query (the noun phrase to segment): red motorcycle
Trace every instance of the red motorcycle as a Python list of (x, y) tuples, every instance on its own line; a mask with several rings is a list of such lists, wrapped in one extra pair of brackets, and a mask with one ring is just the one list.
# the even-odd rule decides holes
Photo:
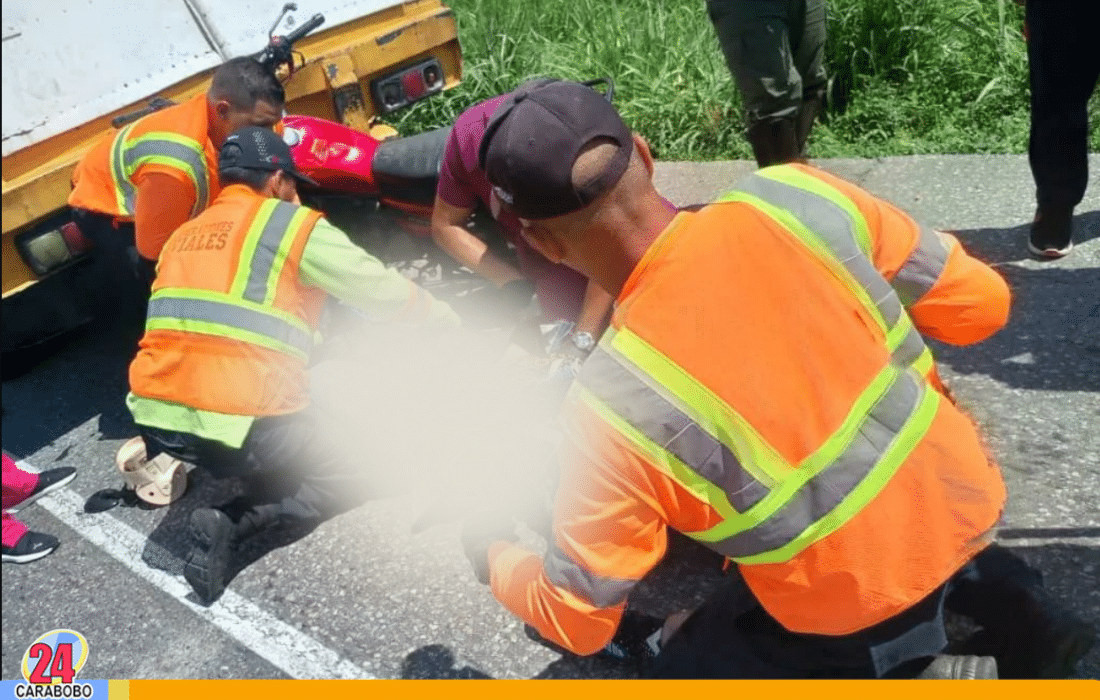
[[(431, 233), (430, 223), (442, 159), (451, 128), (443, 127), (412, 136), (387, 138), (382, 140), (342, 124), (311, 116), (290, 115), (284, 118), (284, 139), (289, 143), (297, 168), (320, 184), (322, 190), (305, 195), (325, 211), (341, 205), (341, 198), (357, 198), (361, 205), (372, 207), (384, 229), (404, 231), (416, 239), (427, 239)], [(504, 249), (505, 243), (496, 232), (489, 211), (479, 210), (473, 218), (471, 229), (494, 248)], [(613, 83), (609, 77), (585, 82), (590, 87), (605, 86), (604, 94), (610, 102), (613, 97)], [(373, 253), (381, 241), (376, 240), (365, 243)], [(388, 255), (383, 255), (387, 262), (397, 262)]]

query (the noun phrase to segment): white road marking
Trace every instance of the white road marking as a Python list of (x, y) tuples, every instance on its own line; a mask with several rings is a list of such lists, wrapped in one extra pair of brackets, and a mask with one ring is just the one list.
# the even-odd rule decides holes
[(999, 545), (1007, 548), (1036, 547), (1054, 545), (1068, 545), (1092, 548), (1100, 548), (1100, 537), (1078, 537), (1069, 536), (1065, 537), (1010, 538), (996, 540)]
[[(123, 564), (137, 575), (168, 594), (200, 617), (206, 620), (291, 677), (301, 679), (371, 679), (375, 677), (309, 636), (291, 626), (229, 589), (216, 602), (207, 608), (190, 600), (191, 589), (184, 579), (150, 567), (142, 561), (142, 551), (148, 547), (159, 548), (153, 555), (159, 560), (166, 561), (179, 558), (150, 542), (135, 530), (107, 514), (84, 514), (83, 498), (66, 487), (48, 494), (39, 499), (38, 504), (89, 541)], [(39, 471), (21, 460), (18, 467), (29, 471)]]

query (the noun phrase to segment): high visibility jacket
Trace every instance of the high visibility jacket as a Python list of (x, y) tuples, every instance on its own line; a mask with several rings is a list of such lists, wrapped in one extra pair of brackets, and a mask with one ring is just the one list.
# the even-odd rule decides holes
[(988, 542), (1006, 497), (1001, 475), (986, 455), (973, 423), (929, 381), (933, 359), (912, 319), (922, 318), (934, 335), (953, 342), (974, 342), (1005, 323), (1008, 287), (993, 271), (968, 257), (951, 237), (920, 226), (900, 211), (855, 187), (805, 165), (762, 169), (713, 205), (693, 214), (681, 213), (648, 251), (623, 288), (610, 327), (573, 386), (567, 422), (571, 448), (555, 513), (555, 538), (543, 562), (514, 546), (495, 545), (491, 553), (494, 591), (506, 606), (554, 641), (582, 654), (598, 650), (612, 637), (630, 589), (662, 558), (669, 525), (738, 563), (748, 586), (771, 615), (791, 631), (828, 635), (852, 634), (898, 614), (937, 588)]
[(135, 192), (143, 177), (153, 172), (166, 174), (190, 186), (193, 193), (191, 218), (203, 211), (218, 195), (217, 152), (208, 136), (208, 115), (205, 95), (198, 95), (185, 102), (155, 112), (107, 136), (91, 149), (77, 166), (73, 178), (74, 187), (69, 199), (70, 206), (117, 217), (122, 220), (133, 220)]
[(303, 206), (260, 196), (246, 186), (234, 185), (225, 189), (211, 207), (176, 231), (163, 249), (149, 305), (146, 331), (130, 370), (130, 390), (138, 396), (173, 402), (201, 410), (230, 414), (258, 416), (285, 414), (304, 408), (308, 403), (305, 367), (326, 294), (299, 281), (298, 270), (304, 246), (321, 214)]

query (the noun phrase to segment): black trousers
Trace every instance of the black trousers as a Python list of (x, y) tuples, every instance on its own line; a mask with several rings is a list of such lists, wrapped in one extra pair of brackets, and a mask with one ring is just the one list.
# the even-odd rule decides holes
[(1093, 0), (1028, 0), (1026, 7), (1031, 98), (1031, 118), (1029, 159), (1036, 186), (1037, 204), (1041, 210), (1071, 209), (1081, 202), (1085, 192), (1088, 175), (1088, 103), (1100, 76), (1100, 47), (1096, 46), (1100, 23), (1100, 3)]
[[(149, 458), (164, 452), (207, 471), (217, 478), (242, 477), (248, 485), (245, 510), (251, 510), (254, 519), (261, 524), (314, 525), (362, 502), (361, 493), (336, 451), (327, 449), (312, 411), (307, 410), (293, 414), (257, 418), (240, 448), (232, 448), (220, 442), (185, 433), (139, 425)], [(243, 512), (229, 513), (235, 521)]]
[(136, 252), (134, 224), (130, 223), (115, 224), (113, 217), (81, 209), (73, 209), (73, 218), (81, 232), (93, 245), (91, 255), (98, 282), (100, 312), (103, 316), (132, 313), (144, 320), (152, 283), (155, 276), (155, 262), (140, 257)]
[(903, 678), (917, 675), (931, 657), (942, 652), (948, 644), (942, 615), (945, 609), (973, 618), (979, 625), (1001, 633), (1014, 624), (1004, 604), (1011, 591), (1040, 583), (1039, 574), (1013, 553), (996, 545), (989, 547), (959, 570), (947, 583), (913, 607), (873, 627), (851, 635), (837, 637), (790, 632), (768, 614), (737, 575), (697, 609), (663, 647), (654, 664), (655, 678)]

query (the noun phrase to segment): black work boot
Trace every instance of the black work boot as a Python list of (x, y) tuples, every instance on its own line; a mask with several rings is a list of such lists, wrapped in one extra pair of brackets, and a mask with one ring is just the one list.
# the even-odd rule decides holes
[(233, 547), (233, 543), (236, 527), (227, 514), (215, 508), (200, 508), (192, 512), (190, 519), (190, 528), (192, 539), (192, 547), (184, 567), (184, 576), (202, 602), (206, 604), (212, 603), (219, 598), (225, 589), (229, 560)]
[(1094, 627), (1057, 603), (1038, 584), (1033, 586), (1014, 586), (985, 591), (988, 598), (1001, 612), (997, 620), (984, 615), (978, 621), (984, 627), (955, 648), (956, 653), (990, 655), (997, 657), (1000, 677), (1007, 679), (1058, 679), (1072, 676), (1078, 664), (1096, 642), (1096, 631)]
[(1051, 260), (1060, 258), (1069, 253), (1073, 246), (1072, 239), (1072, 227), (1073, 207), (1046, 207), (1038, 209), (1029, 232), (1028, 247), (1029, 252), (1041, 259)]
[(801, 150), (798, 140), (795, 116), (770, 119), (756, 123), (749, 128), (746, 135), (753, 149), (754, 154), (759, 168), (795, 161), (801, 159)]
[(1018, 617), (1021, 621), (1020, 634), (1007, 640), (998, 658), (1002, 678), (1028, 679), (1058, 679), (1072, 676), (1080, 660), (1089, 652), (1096, 640), (1096, 628), (1055, 602), (1040, 588), (1019, 592), (1019, 602), (1005, 614)]
[(915, 678), (923, 679), (963, 680), (982, 679), (998, 679), (997, 661), (993, 657), (985, 656), (962, 656), (940, 655), (933, 658), (930, 664)]

